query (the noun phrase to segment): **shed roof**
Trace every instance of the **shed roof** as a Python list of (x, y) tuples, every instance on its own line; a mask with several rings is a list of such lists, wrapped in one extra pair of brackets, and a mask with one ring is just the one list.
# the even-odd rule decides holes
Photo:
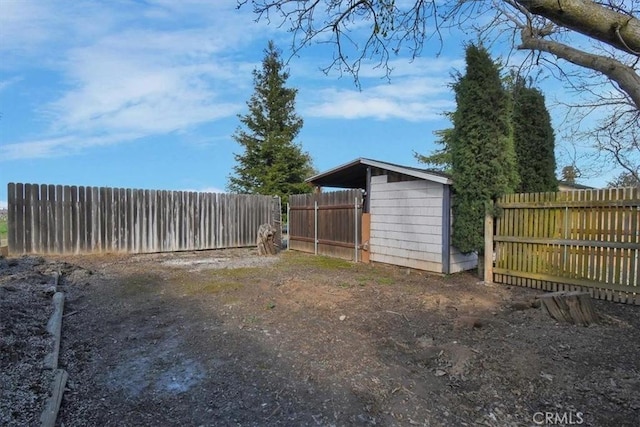
[(559, 181), (557, 185), (572, 189), (581, 190), (595, 189), (594, 187), (567, 181)]
[(306, 179), (305, 182), (321, 187), (355, 188), (366, 189), (367, 167), (373, 167), (383, 169), (426, 180), (448, 185), (452, 184), (451, 177), (447, 174), (442, 172), (399, 165), (391, 163), (363, 158), (359, 158), (348, 163), (338, 166)]

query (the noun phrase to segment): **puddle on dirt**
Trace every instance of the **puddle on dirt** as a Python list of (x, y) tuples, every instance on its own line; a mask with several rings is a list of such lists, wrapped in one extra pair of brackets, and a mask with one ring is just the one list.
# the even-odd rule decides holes
[(166, 391), (176, 393), (182, 393), (187, 391), (192, 387), (200, 382), (205, 376), (204, 371), (200, 365), (200, 364), (192, 360), (187, 359), (180, 362), (180, 364), (171, 368), (167, 371), (161, 374), (156, 383), (156, 389), (159, 391)]
[(169, 338), (154, 348), (154, 353), (150, 355), (135, 354), (134, 350), (121, 354), (122, 360), (106, 374), (106, 384), (109, 389), (123, 392), (129, 397), (136, 397), (148, 391), (159, 393), (177, 394), (186, 392), (199, 383), (206, 377), (206, 369), (197, 361), (188, 358), (176, 351), (179, 343), (175, 338)]
[(174, 365), (166, 369), (161, 368), (166, 362), (153, 361), (148, 357), (139, 357), (132, 360), (124, 361), (109, 373), (107, 377), (107, 386), (113, 390), (121, 390), (129, 397), (137, 397), (146, 391), (152, 388), (155, 393), (162, 393), (177, 394), (187, 392), (205, 378), (206, 374), (204, 368), (196, 361), (189, 359), (181, 359)]

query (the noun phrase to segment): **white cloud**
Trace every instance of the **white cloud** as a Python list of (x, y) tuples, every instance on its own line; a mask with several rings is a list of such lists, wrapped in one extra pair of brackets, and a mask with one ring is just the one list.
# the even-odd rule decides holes
[[(192, 130), (200, 125), (233, 116), (241, 110), (243, 103), (238, 96), (251, 80), (252, 64), (237, 59), (237, 53), (256, 37), (268, 35), (263, 26), (253, 24), (251, 13), (239, 14), (231, 3), (193, 0), (177, 4), (162, 0), (155, 0), (146, 5), (130, 4), (134, 11), (124, 14), (121, 7), (107, 3), (87, 3), (59, 4), (7, 1), (0, 16), (0, 52), (7, 61), (0, 69), (23, 70), (28, 61), (59, 79), (63, 86), (52, 86), (58, 95), (35, 111), (50, 127), (32, 139), (5, 143), (0, 148), (3, 160), (33, 157), (45, 157), (72, 153), (91, 146), (133, 141), (145, 137)], [(0, 81), (0, 89), (17, 82), (17, 78)]]
[(8, 207), (8, 202), (6, 201), (0, 200), (0, 209), (7, 209)]
[(15, 77), (5, 80), (0, 80), (0, 92), (12, 85), (13, 85), (21, 81), (23, 79), (20, 77)]
[(143, 135), (129, 134), (113, 134), (108, 136), (96, 137), (67, 136), (37, 139), (15, 143), (0, 145), (0, 159), (6, 161), (33, 158), (44, 158), (53, 157), (76, 153), (87, 147), (112, 145), (120, 143), (123, 141), (134, 141)]
[(443, 112), (453, 110), (456, 104), (446, 96), (450, 91), (442, 78), (418, 78), (400, 79), (391, 84), (381, 85), (361, 91), (353, 90), (326, 89), (318, 92), (320, 102), (315, 102), (304, 109), (307, 115), (315, 117), (356, 119), (373, 118), (380, 120), (393, 119), (400, 119), (410, 121), (424, 121), (441, 119)]

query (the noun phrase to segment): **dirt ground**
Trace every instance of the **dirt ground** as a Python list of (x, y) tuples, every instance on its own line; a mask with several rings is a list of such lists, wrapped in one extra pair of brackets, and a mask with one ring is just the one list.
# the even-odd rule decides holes
[(52, 342), (45, 329), (50, 314), (52, 273), (60, 270), (65, 301), (60, 365), (70, 373), (57, 423), (66, 426), (369, 426), (520, 426), (549, 425), (640, 426), (640, 307), (595, 301), (602, 323), (587, 328), (554, 322), (536, 304), (537, 290), (484, 284), (468, 273), (443, 277), (384, 265), (371, 266), (291, 252), (261, 259), (250, 249), (190, 253), (0, 259), (0, 426), (38, 425), (52, 376), (42, 365)]

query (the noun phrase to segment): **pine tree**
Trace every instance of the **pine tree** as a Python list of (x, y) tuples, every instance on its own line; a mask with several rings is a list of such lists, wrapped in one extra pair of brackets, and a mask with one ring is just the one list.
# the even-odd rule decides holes
[(574, 165), (568, 165), (564, 167), (563, 168), (561, 173), (562, 177), (562, 180), (567, 183), (571, 184), (575, 184), (577, 179), (581, 174), (578, 168)]
[(518, 173), (521, 181), (517, 191), (522, 192), (540, 192), (557, 191), (558, 184), (555, 172), (556, 168), (555, 151), (555, 139), (550, 116), (545, 104), (544, 96), (538, 89), (527, 86), (525, 80), (517, 76), (511, 92), (513, 101), (513, 122), (514, 142), (518, 168)]
[(466, 73), (453, 84), (457, 106), (456, 111), (452, 114), (453, 129), (448, 141), (450, 145), (454, 194), (452, 206), (453, 214), (452, 244), (464, 253), (477, 252), (482, 253), (484, 246), (484, 217), (487, 203), (506, 193), (512, 193), (518, 184), (518, 179), (510, 115), (509, 97), (502, 84), (499, 67), (493, 61), (485, 48), (471, 44), (466, 49)]
[[(453, 129), (438, 130), (433, 133), (439, 138), (435, 140), (435, 143), (441, 146), (442, 148), (436, 150), (428, 155), (424, 155), (414, 152), (414, 157), (421, 163), (428, 165), (432, 169), (447, 173), (451, 173), (451, 158), (450, 141), (453, 134)], [(451, 116), (450, 112), (445, 115)]]
[(271, 40), (266, 48), (261, 70), (253, 70), (254, 92), (247, 104), (249, 111), (246, 115), (238, 115), (242, 126), (237, 129), (233, 137), (244, 150), (242, 154), (234, 154), (237, 164), (233, 167), (235, 174), (228, 178), (228, 188), (232, 193), (276, 195), (282, 197), (284, 207), (290, 194), (308, 193), (312, 188), (303, 181), (314, 173), (310, 156), (295, 141), (303, 125), (303, 119), (295, 113), (295, 100), (298, 90), (284, 86), (289, 76), (280, 57), (280, 52)]

